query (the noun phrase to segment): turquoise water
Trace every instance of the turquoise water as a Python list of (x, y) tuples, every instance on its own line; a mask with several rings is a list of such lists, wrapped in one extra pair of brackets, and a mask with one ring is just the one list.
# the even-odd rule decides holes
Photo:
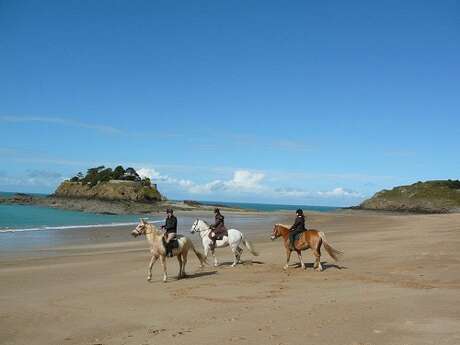
[[(99, 226), (134, 224), (138, 222), (140, 216), (134, 215), (108, 215), (82, 212), (65, 210), (39, 206), (7, 204), (0, 204), (0, 232), (10, 232), (40, 230), (46, 230), (76, 228)], [(7, 196), (15, 194), (13, 193), (0, 192), (0, 195)], [(46, 196), (39, 194), (34, 194), (37, 196)]]
[[(65, 210), (47, 207), (24, 205), (12, 205), (0, 204), (0, 232), (14, 232), (23, 231), (63, 229), (89, 227), (99, 227), (113, 225), (130, 225), (138, 222), (139, 216), (135, 215), (107, 215)], [(249, 203), (221, 202), (206, 202), (206, 204), (212, 204), (223, 205), (251, 210), (262, 211), (295, 210), (302, 207), (305, 210), (327, 212), (333, 211), (337, 209), (336, 207), (291, 205)], [(6, 193), (2, 192), (0, 195), (11, 195), (15, 193)], [(158, 220), (158, 217), (154, 217), (150, 220)]]
[(0, 231), (3, 232), (14, 229), (30, 230), (49, 229), (57, 229), (100, 225), (109, 225), (134, 224), (139, 221), (139, 216), (133, 215), (106, 215), (64, 210), (45, 207), (22, 205), (0, 205)]

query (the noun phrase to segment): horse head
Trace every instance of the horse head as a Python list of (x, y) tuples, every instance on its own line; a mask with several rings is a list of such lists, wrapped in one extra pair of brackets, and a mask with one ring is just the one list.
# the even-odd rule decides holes
[[(277, 238), (281, 236), (285, 233), (285, 228), (280, 224), (275, 224), (273, 228), (271, 236), (271, 240), (275, 240)], [(284, 228), (284, 232), (283, 230)]]
[(137, 237), (141, 235), (145, 235), (147, 230), (148, 222), (141, 218), (139, 223), (136, 227), (131, 233), (131, 234), (133, 237)]
[(191, 229), (190, 230), (190, 231), (192, 234), (198, 231), (199, 231), (198, 226), (199, 223), (199, 219), (197, 218), (192, 225)]

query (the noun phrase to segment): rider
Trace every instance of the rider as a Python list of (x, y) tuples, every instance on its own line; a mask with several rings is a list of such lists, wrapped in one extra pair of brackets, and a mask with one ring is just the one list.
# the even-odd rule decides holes
[(210, 248), (213, 249), (215, 248), (217, 239), (227, 235), (227, 230), (224, 223), (224, 217), (220, 212), (219, 208), (215, 208), (214, 210), (215, 216), (215, 223), (209, 227), (211, 228), (210, 238), (212, 242), (210, 245)]
[(160, 227), (165, 230), (166, 253), (166, 255), (172, 257), (172, 250), (170, 246), (169, 247), (169, 242), (176, 236), (177, 232), (177, 218), (173, 215), (173, 211), (172, 208), (167, 208), (166, 212), (167, 216), (165, 220), (165, 224)]
[(302, 209), (298, 209), (296, 212), (296, 218), (294, 223), (290, 229), (289, 236), (289, 246), (291, 250), (295, 250), (295, 236), (305, 231), (305, 217)]

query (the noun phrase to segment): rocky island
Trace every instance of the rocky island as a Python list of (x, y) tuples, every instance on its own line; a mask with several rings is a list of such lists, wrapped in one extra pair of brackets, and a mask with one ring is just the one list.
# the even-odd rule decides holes
[(159, 191), (156, 184), (151, 182), (149, 178), (139, 176), (135, 169), (131, 168), (124, 169), (121, 165), (113, 169), (100, 166), (88, 169), (86, 175), (80, 172), (75, 176), (62, 182), (53, 194), (45, 197), (20, 193), (7, 197), (0, 197), (0, 203), (28, 205), (37, 205), (95, 213), (112, 214), (146, 214), (159, 212), (168, 207), (173, 207), (178, 210), (202, 209), (206, 210), (212, 207), (194, 201), (178, 202), (168, 201)]
[(432, 180), (434, 181), (418, 182), (411, 185), (399, 186), (389, 190), (383, 190), (377, 193), (371, 198), (366, 200), (354, 209), (393, 211), (421, 213), (451, 213), (460, 212), (460, 180)]

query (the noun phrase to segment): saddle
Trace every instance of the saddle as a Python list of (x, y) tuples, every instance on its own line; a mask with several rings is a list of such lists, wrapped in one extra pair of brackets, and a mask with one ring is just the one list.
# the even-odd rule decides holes
[(215, 232), (214, 231), (210, 232), (208, 236), (211, 240), (213, 239), (212, 234), (214, 232), (216, 241), (217, 240), (221, 240), (225, 237), (227, 236), (228, 238), (228, 232), (226, 229), (225, 231), (221, 231)]
[(167, 250), (171, 251), (179, 247), (179, 244), (178, 239), (181, 238), (177, 236), (179, 235), (175, 235), (175, 237), (170, 240), (168, 244), (166, 241), (164, 236), (162, 239), (163, 244)]
[(306, 228), (305, 230), (294, 235), (294, 240), (296, 243), (299, 239), (301, 235), (303, 235), (304, 232), (308, 230)]

